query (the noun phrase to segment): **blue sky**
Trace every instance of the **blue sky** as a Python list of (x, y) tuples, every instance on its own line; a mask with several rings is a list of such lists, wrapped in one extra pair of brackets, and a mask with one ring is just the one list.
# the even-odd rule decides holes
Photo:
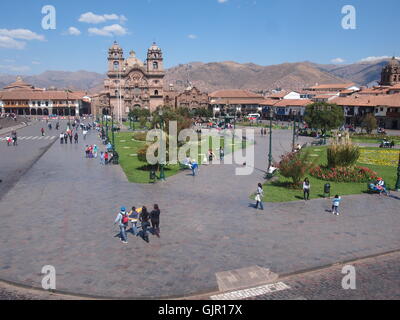
[[(51, 0), (41, 1), (14, 0), (2, 1), (0, 13), (0, 73), (21, 74), (35, 74), (48, 70), (76, 71), (81, 70), (105, 72), (107, 65), (106, 57), (107, 49), (116, 38), (127, 54), (133, 48), (143, 60), (148, 48), (155, 40), (164, 51), (166, 68), (193, 61), (209, 62), (224, 61), (251, 62), (262, 65), (280, 64), (286, 62), (311, 61), (319, 63), (330, 63), (336, 61), (351, 63), (370, 57), (400, 55), (400, 42), (397, 35), (400, 28), (400, 0), (371, 0), (278, 0), (120, 0), (116, 1), (74, 0)], [(351, 4), (356, 8), (357, 26), (356, 30), (344, 30), (341, 25), (343, 5)], [(43, 16), (41, 12), (43, 5), (53, 5), (56, 10), (56, 30), (44, 30), (41, 26)]]

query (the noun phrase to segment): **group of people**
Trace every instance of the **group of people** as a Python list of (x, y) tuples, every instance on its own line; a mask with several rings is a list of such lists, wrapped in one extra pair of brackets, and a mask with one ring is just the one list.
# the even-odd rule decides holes
[(72, 133), (74, 132), (70, 129), (66, 129), (68, 130), (65, 132), (61, 132), (59, 137), (60, 141), (60, 144), (68, 144), (68, 140), (69, 140), (71, 145), (72, 144), (74, 139), (74, 143), (77, 144), (79, 143), (79, 137), (78, 132)]
[(7, 146), (12, 146), (10, 145), (16, 146), (18, 145), (17, 140), (17, 133), (14, 129), (11, 133), (11, 136), (7, 136), (6, 139)]
[(98, 156), (98, 146), (96, 145), (86, 145), (85, 150), (85, 157), (87, 158), (91, 158), (91, 159), (99, 157)]
[[(160, 237), (160, 214), (161, 212), (158, 205), (156, 203), (150, 213), (146, 206), (139, 208), (133, 207), (128, 213), (125, 207), (122, 207), (115, 220), (114, 225), (118, 224), (119, 228), (120, 228), (119, 237), (123, 244), (128, 244), (127, 229), (129, 225), (129, 222), (131, 222), (131, 231), (133, 235), (137, 236), (141, 235), (143, 239), (148, 243), (149, 241), (149, 237), (148, 232), (150, 231), (158, 237)], [(139, 228), (143, 229), (139, 232)]]
[(379, 195), (383, 194), (388, 195), (389, 193), (387, 190), (386, 184), (383, 178), (379, 177), (375, 183), (371, 183), (370, 186), (371, 189), (379, 193)]

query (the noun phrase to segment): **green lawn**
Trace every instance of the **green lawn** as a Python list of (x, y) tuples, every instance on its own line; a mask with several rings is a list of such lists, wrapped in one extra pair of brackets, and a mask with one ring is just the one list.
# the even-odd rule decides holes
[[(352, 142), (359, 143), (368, 143), (375, 144), (379, 146), (383, 140), (383, 138), (381, 139), (361, 138), (363, 137), (357, 138), (353, 137), (355, 138), (351, 138)], [(394, 141), (396, 145), (400, 145), (400, 140), (394, 137), (387, 136), (388, 141), (392, 142), (391, 141), (393, 140)]]
[[(343, 183), (329, 182), (308, 176), (311, 184), (311, 188), (310, 199), (322, 198), (323, 196), (324, 185), (328, 182), (331, 186), (331, 196), (338, 194), (342, 196), (344, 195), (361, 194), (367, 192), (367, 183)], [(275, 182), (269, 182), (265, 184), (264, 193), (265, 193), (264, 202), (284, 202), (297, 201), (303, 199), (303, 194), (302, 190), (287, 189), (284, 185), (292, 181), (279, 175), (279, 180)], [(397, 176), (397, 167), (393, 166), (373, 165), (359, 162), (358, 165), (370, 168), (383, 178), (388, 186), (393, 189), (395, 185)], [(311, 155), (312, 156), (318, 159), (318, 164), (326, 164), (326, 147), (310, 147)], [(363, 150), (374, 151), (377, 156), (380, 154), (385, 158), (384, 150), (377, 148), (362, 148)]]
[[(146, 145), (146, 142), (138, 141), (133, 139), (133, 132), (120, 132), (115, 134), (115, 147), (120, 157), (120, 164), (129, 181), (133, 183), (149, 183), (149, 170), (144, 170), (146, 163), (139, 161), (137, 155), (138, 151)], [(225, 145), (224, 140), (219, 137), (220, 136), (214, 137), (209, 136), (203, 138), (199, 147), (198, 163), (203, 164), (204, 155), (201, 151), (201, 145), (205, 151), (212, 148), (218, 159), (219, 157), (219, 147), (212, 147), (212, 139), (221, 139), (220, 145), (224, 148)], [(236, 138), (234, 142), (230, 142), (225, 153), (228, 154), (234, 150), (242, 149), (242, 140)], [(180, 165), (167, 165), (165, 172), (167, 178), (176, 174), (180, 171)], [(243, 146), (246, 147), (246, 142)], [(110, 134), (110, 141), (111, 139), (111, 132)]]

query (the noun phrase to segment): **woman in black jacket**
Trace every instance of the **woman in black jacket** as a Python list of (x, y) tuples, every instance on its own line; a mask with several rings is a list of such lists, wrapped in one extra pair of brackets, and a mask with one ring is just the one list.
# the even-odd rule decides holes
[(159, 233), (160, 215), (160, 210), (158, 205), (156, 204), (154, 205), (154, 209), (150, 214), (150, 216), (152, 227), (157, 234)]

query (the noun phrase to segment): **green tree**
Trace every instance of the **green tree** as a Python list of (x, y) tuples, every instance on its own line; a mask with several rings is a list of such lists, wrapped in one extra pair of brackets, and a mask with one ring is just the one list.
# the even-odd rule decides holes
[(377, 120), (375, 116), (373, 114), (369, 113), (365, 115), (362, 121), (361, 127), (366, 130), (368, 134), (371, 134), (373, 130), (377, 129), (378, 125), (377, 124)]
[(323, 102), (319, 102), (311, 104), (306, 107), (305, 117), (305, 121), (308, 125), (310, 127), (314, 129), (320, 129), (324, 135), (329, 130), (336, 129), (344, 124), (344, 112), (343, 108), (335, 104), (331, 104)]

